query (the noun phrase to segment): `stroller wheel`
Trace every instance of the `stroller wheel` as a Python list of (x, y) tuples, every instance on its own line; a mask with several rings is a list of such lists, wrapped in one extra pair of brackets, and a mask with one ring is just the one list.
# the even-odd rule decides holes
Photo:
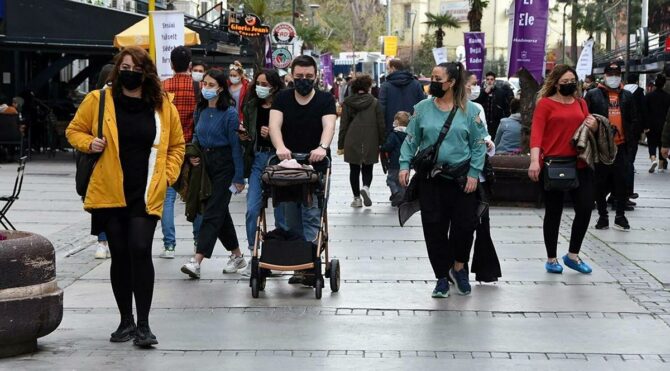
[(315, 284), (315, 295), (316, 299), (321, 299), (322, 297), (323, 279), (321, 278), (317, 278)]
[(264, 291), (265, 289), (267, 277), (267, 273), (261, 268), (259, 268), (259, 274), (258, 272), (259, 282), (259, 291)]
[(259, 284), (259, 279), (256, 277), (252, 277), (251, 279), (251, 283), (252, 297), (254, 298), (258, 298), (259, 294), (260, 285)]
[(337, 292), (339, 291), (340, 283), (340, 267), (339, 260), (337, 259), (331, 259), (329, 272), (330, 274), (330, 287), (332, 292)]

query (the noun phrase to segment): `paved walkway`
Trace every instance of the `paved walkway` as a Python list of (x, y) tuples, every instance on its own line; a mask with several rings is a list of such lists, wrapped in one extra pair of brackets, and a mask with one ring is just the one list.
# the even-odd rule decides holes
[[(286, 276), (270, 279), (260, 299), (252, 299), (247, 279), (237, 274), (222, 275), (221, 270), (227, 258), (220, 244), (215, 250), (215, 259), (204, 263), (201, 281), (188, 280), (178, 269), (192, 254), (192, 237), (180, 203), (177, 208), (178, 257), (173, 260), (158, 259), (163, 237), (158, 229), (154, 243), (156, 286), (150, 323), (161, 344), (151, 351), (139, 351), (130, 344), (111, 344), (107, 337), (119, 323), (108, 277), (109, 261), (93, 260), (93, 237), (88, 236), (88, 220), (74, 191), (74, 165), (68, 155), (56, 160), (36, 160), (28, 164), (23, 194), (9, 215), (19, 228), (50, 237), (56, 247), (59, 284), (65, 289), (64, 318), (58, 330), (39, 341), (40, 353), (0, 361), (0, 369), (177, 369), (279, 369), (442, 369), (452, 367), (511, 369), (670, 369), (670, 250), (668, 246), (670, 209), (670, 174), (647, 174), (646, 148), (640, 148), (637, 179), (638, 208), (629, 215), (631, 232), (588, 230), (582, 256), (595, 267), (592, 275), (582, 275), (568, 270), (559, 276), (544, 273), (545, 254), (542, 239), (542, 209), (492, 208), (492, 231), (504, 274), (499, 284), (473, 285), (472, 296), (453, 296), (443, 301), (429, 298), (435, 283), (425, 250), (418, 216), (404, 228), (399, 227), (379, 168), (372, 186), (373, 207), (353, 210), (349, 206), (348, 168), (339, 157), (335, 162), (330, 211), (332, 253), (341, 260), (343, 281), (340, 292), (333, 294), (326, 287), (322, 301), (315, 300), (312, 289), (288, 286)], [(244, 196), (235, 196), (231, 207), (242, 246), (246, 244), (243, 224)], [(0, 165), (0, 194), (5, 192), (16, 171), (14, 165)], [(565, 211), (558, 253), (566, 252), (572, 211)], [(83, 246), (84, 251), (65, 257)]]

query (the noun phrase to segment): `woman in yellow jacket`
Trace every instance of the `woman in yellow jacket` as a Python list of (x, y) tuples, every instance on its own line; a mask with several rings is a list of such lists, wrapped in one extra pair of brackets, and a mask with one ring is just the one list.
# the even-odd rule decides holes
[[(97, 138), (100, 92), (96, 91), (87, 95), (66, 131), (67, 138), (74, 148), (85, 153), (101, 153), (90, 180), (83, 207), (92, 214), (92, 233), (106, 232), (112, 257), (110, 272), (112, 288), (121, 316), (121, 322), (117, 330), (111, 334), (111, 342), (124, 342), (134, 338), (134, 345), (148, 347), (158, 343), (149, 327), (148, 318), (153, 294), (154, 276), (151, 249), (155, 228), (161, 215), (167, 187), (175, 182), (179, 174), (185, 151), (183, 134), (177, 110), (163, 91), (154, 65), (147, 52), (140, 48), (130, 46), (116, 55), (115, 66), (110, 75), (111, 88), (104, 90), (105, 98), (103, 131), (102, 139)], [(137, 310), (137, 327), (134, 321), (132, 309), (133, 294)]]

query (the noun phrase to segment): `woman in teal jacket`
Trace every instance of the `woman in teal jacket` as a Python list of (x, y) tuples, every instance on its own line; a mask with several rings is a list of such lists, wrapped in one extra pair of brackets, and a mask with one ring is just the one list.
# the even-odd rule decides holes
[(483, 169), (486, 149), (478, 108), (467, 99), (465, 70), (462, 64), (453, 62), (438, 65), (432, 71), (430, 91), (432, 97), (417, 104), (407, 130), (407, 137), (401, 149), (399, 179), (402, 186), (408, 185), (410, 164), (417, 151), (433, 145), (437, 140), (439, 133), (452, 110), (456, 110), (450, 129), (439, 149), (436, 169), (430, 177), (422, 177), (419, 181), (419, 198), (422, 222), (429, 258), (437, 280), (432, 296), (438, 298), (448, 297), (449, 287), (447, 275), (451, 277), (459, 294), (467, 295), (472, 291), (469, 282), (468, 263), (474, 232), (478, 222), (477, 213), (478, 200), (476, 194), (479, 175)]

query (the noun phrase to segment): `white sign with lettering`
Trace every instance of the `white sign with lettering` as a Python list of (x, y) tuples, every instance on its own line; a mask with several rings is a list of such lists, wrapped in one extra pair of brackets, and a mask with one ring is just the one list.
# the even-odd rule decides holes
[(439, 48), (433, 48), (432, 50), (434, 58), (436, 64), (439, 64), (448, 62), (447, 57), (447, 49), (446, 47), (443, 47)]
[(152, 12), (153, 18), (154, 34), (156, 53), (156, 64), (159, 77), (162, 80), (172, 77), (174, 73), (172, 69), (170, 57), (172, 50), (178, 46), (184, 45), (185, 41), (184, 32), (184, 16), (183, 12), (177, 11), (156, 11)]

